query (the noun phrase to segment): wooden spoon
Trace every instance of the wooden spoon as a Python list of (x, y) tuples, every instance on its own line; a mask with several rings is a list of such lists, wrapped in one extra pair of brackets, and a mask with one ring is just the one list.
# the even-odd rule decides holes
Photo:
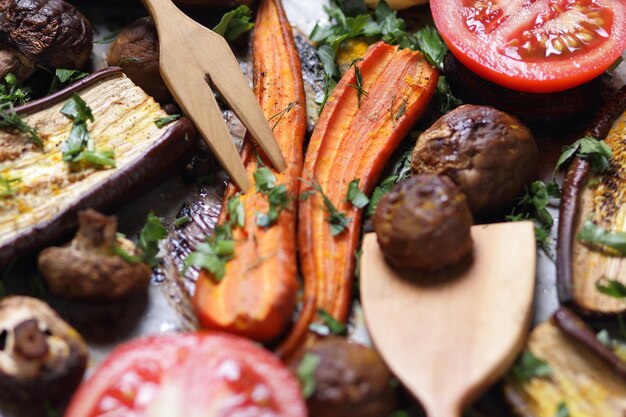
[(412, 280), (392, 269), (385, 260), (374, 233), (364, 236), (361, 264), (361, 297), (366, 321), (374, 343), (393, 372), (421, 402), (430, 417), (459, 417), (465, 406), (498, 379), (513, 362), (523, 346), (530, 323), (535, 282), (536, 248), (533, 225), (530, 221), (471, 227), (474, 241), (474, 258), (471, 266), (454, 277), (440, 277), (436, 283)]

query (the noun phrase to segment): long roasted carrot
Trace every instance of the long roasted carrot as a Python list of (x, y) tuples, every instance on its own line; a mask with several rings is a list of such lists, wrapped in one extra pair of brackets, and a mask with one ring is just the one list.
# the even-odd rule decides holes
[[(298, 288), (297, 273), (296, 238), (297, 195), (303, 160), (303, 142), (306, 130), (306, 106), (300, 59), (293, 40), (292, 29), (283, 10), (280, 0), (263, 0), (259, 6), (253, 40), (255, 83), (255, 92), (264, 113), (274, 128), (274, 134), (288, 163), (288, 169), (280, 174), (273, 171), (277, 185), (284, 184), (292, 198), (291, 207), (282, 211), (275, 225), (265, 228), (257, 225), (256, 213), (268, 213), (268, 196), (253, 189), (240, 197), (245, 213), (245, 227), (232, 230), (236, 242), (234, 259), (227, 263), (225, 277), (219, 283), (206, 271), (201, 271), (193, 301), (201, 324), (205, 327), (223, 330), (264, 342), (275, 340), (290, 322), (295, 308)], [(257, 159), (265, 159), (248, 138), (242, 152), (245, 166), (254, 183), (254, 173), (259, 168)], [(220, 222), (224, 223), (227, 219), (226, 201), (237, 192), (232, 185), (226, 191)]]
[[(370, 193), (391, 155), (424, 112), (434, 93), (438, 78), (437, 72), (420, 53), (388, 45), (381, 42), (370, 47), (365, 57), (343, 77), (329, 99), (313, 134), (306, 155), (303, 174), (318, 182), (325, 194), (339, 211), (344, 212), (351, 221), (347, 229), (333, 238), (328, 219), (328, 214), (321, 195), (317, 194), (300, 204), (298, 224), (299, 257), (305, 284), (302, 313), (290, 334), (277, 350), (280, 356), (289, 357), (304, 343), (310, 324), (321, 307), (338, 320), (346, 322), (349, 307), (355, 263), (355, 252), (360, 237), (361, 211), (345, 201), (349, 183), (358, 178), (362, 192)], [(303, 183), (301, 192), (309, 187)], [(360, 90), (358, 78), (363, 79)]]

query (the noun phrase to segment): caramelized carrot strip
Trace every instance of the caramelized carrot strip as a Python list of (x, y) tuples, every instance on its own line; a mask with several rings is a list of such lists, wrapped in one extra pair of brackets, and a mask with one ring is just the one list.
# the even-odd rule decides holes
[[(287, 170), (282, 173), (273, 172), (277, 180), (277, 185), (284, 184), (293, 200), (290, 208), (282, 211), (276, 223), (267, 229), (257, 226), (256, 217), (257, 212), (268, 213), (267, 196), (253, 189), (239, 198), (245, 209), (246, 224), (243, 229), (238, 227), (233, 231), (236, 242), (234, 259), (227, 263), (224, 279), (218, 282), (206, 271), (201, 271), (193, 301), (199, 320), (204, 327), (222, 330), (251, 338), (261, 342), (268, 342), (277, 338), (291, 321), (296, 302), (298, 286), (297, 276), (296, 237), (297, 194), (303, 161), (303, 142), (306, 130), (306, 106), (300, 59), (293, 40), (292, 29), (283, 10), (280, 0), (263, 0), (258, 10), (253, 38), (255, 84), (255, 92), (264, 113), (274, 128), (274, 134), (288, 164)], [(254, 184), (254, 173), (258, 167), (258, 157), (266, 159), (248, 137), (242, 153), (247, 171)], [(225, 194), (220, 223), (227, 221), (226, 201), (237, 192), (231, 184)]]
[[(309, 326), (321, 307), (338, 320), (346, 322), (350, 303), (355, 263), (355, 252), (360, 238), (361, 211), (345, 201), (349, 183), (355, 179), (360, 179), (359, 187), (367, 194), (372, 191), (390, 157), (415, 123), (423, 114), (435, 91), (438, 77), (437, 72), (420, 53), (388, 45), (381, 42), (371, 46), (362, 62), (357, 64), (364, 83), (363, 88), (368, 94), (361, 94), (361, 105), (359, 109), (356, 73), (354, 66), (340, 81), (329, 100), (312, 136), (307, 152), (303, 174), (317, 181), (336, 208), (346, 214), (351, 220), (349, 228), (333, 238), (322, 198), (317, 194), (300, 203), (298, 225), (299, 256), (305, 285), (302, 312), (298, 321), (287, 338), (278, 349), (278, 355), (289, 357), (305, 342)], [(301, 193), (307, 189), (307, 185), (301, 184)]]

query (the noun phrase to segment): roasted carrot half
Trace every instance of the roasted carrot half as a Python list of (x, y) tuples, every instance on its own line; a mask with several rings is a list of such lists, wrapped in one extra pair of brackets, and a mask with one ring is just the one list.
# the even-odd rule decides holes
[[(291, 321), (297, 300), (298, 282), (296, 251), (297, 194), (303, 161), (303, 143), (306, 130), (306, 106), (300, 59), (293, 40), (292, 30), (279, 0), (262, 0), (258, 10), (253, 38), (255, 92), (264, 113), (273, 127), (275, 137), (288, 164), (288, 169), (281, 174), (271, 170), (276, 180), (276, 186), (284, 185), (291, 200), (290, 207), (281, 211), (275, 223), (268, 227), (262, 227), (257, 224), (257, 214), (269, 212), (268, 196), (254, 189), (239, 197), (245, 212), (245, 226), (233, 228), (235, 243), (234, 259), (227, 263), (225, 276), (219, 281), (204, 269), (200, 274), (193, 301), (199, 320), (204, 327), (223, 330), (262, 342), (272, 341), (282, 334)], [(248, 136), (241, 154), (248, 173), (256, 186), (254, 174), (265, 157)], [(227, 222), (227, 201), (237, 193), (233, 185), (227, 188), (219, 223)]]
[[(279, 347), (277, 353), (283, 357), (290, 357), (305, 341), (310, 323), (315, 319), (318, 309), (324, 309), (339, 321), (345, 322), (350, 304), (355, 263), (355, 252), (360, 238), (361, 211), (345, 200), (350, 182), (359, 178), (359, 187), (366, 195), (372, 191), (391, 155), (426, 109), (435, 91), (438, 79), (437, 71), (429, 64), (421, 53), (388, 45), (381, 42), (371, 46), (362, 61), (355, 63), (338, 84), (328, 101), (310, 141), (304, 165), (303, 176), (317, 182), (337, 210), (343, 212), (351, 221), (345, 230), (333, 237), (328, 219), (329, 215), (321, 194), (317, 193), (300, 203), (298, 225), (299, 256), (304, 280), (304, 293), (302, 313), (286, 339)], [(309, 190), (309, 185), (301, 183), (301, 193)]]

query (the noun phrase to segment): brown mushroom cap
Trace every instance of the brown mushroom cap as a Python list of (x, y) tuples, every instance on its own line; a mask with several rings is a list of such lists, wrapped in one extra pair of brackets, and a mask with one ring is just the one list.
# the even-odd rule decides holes
[(380, 201), (373, 218), (374, 227), (380, 247), (388, 261), (395, 267), (428, 271), (438, 271), (466, 259), (471, 254), (473, 245), (470, 230), (473, 220), (464, 195), (447, 176), (421, 175), (412, 177), (398, 185)]
[(72, 392), (81, 380), (86, 367), (87, 357), (87, 348), (81, 336), (55, 313), (47, 304), (35, 298), (14, 296), (0, 300), (0, 400), (15, 402), (39, 402), (50, 401), (56, 403)]
[(413, 153), (411, 170), (415, 174), (435, 174), (448, 176), (458, 185), (465, 194), (472, 212), (476, 214), (496, 212), (508, 206), (523, 193), (524, 189), (536, 175), (538, 159), (538, 149), (532, 133), (521, 121), (514, 117), (488, 106), (464, 105), (444, 115), (419, 137)]
[(50, 289), (54, 294), (67, 297), (95, 301), (112, 301), (121, 299), (145, 290), (149, 283), (152, 273), (151, 267), (143, 263), (130, 263), (113, 253), (114, 247), (120, 245), (129, 254), (136, 255), (136, 248), (129, 240), (116, 238), (117, 220), (113, 217), (109, 217), (92, 210), (79, 213), (79, 231), (69, 246), (48, 248), (41, 252), (38, 259), (39, 268)]
[(92, 48), (92, 28), (89, 22), (75, 7), (63, 0), (2, 0), (0, 4), (0, 42), (12, 47), (22, 56), (33, 62), (38, 66), (48, 69), (65, 68), (75, 69), (83, 67), (88, 61)]
[(380, 357), (374, 350), (362, 345), (350, 343), (345, 339), (340, 337), (328, 337), (317, 342), (313, 345), (306, 348), (291, 364), (291, 370), (297, 370), (305, 354), (317, 355), (320, 361), (315, 371), (315, 392), (307, 401), (310, 416), (321, 417), (378, 417), (387, 416), (397, 409), (395, 393), (391, 387), (390, 382), (392, 375)]

